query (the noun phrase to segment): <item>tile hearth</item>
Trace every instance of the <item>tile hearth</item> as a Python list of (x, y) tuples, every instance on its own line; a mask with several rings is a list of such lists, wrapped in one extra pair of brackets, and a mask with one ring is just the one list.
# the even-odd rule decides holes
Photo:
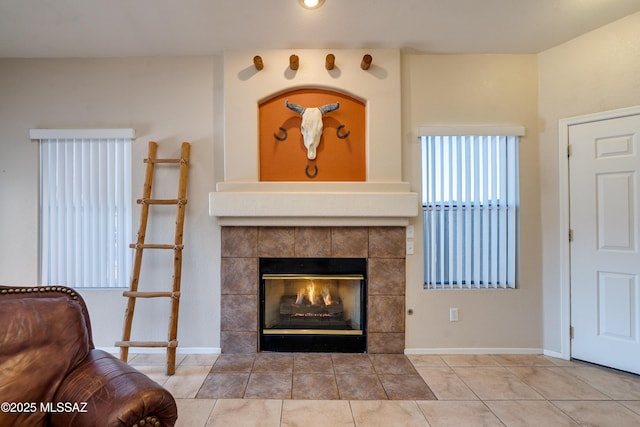
[(195, 398), (202, 399), (265, 399), (332, 400), (432, 400), (436, 398), (405, 355), (376, 355), (333, 353), (258, 353), (256, 354), (223, 354), (219, 356)]

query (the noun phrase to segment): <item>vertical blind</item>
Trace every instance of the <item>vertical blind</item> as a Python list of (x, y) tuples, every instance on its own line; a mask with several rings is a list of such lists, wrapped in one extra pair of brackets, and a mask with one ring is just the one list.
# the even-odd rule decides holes
[(129, 247), (132, 236), (131, 170), (131, 138), (123, 137), (46, 137), (40, 139), (40, 226), (41, 264), (40, 279), (42, 285), (64, 285), (74, 287), (127, 287), (132, 263)]
[(515, 288), (516, 276), (518, 185), (518, 136), (422, 136), (424, 242), (425, 288)]

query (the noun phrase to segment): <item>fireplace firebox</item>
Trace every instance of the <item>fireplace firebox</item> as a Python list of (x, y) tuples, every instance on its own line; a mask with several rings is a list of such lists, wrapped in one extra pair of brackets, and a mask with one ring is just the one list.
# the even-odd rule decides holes
[(280, 352), (331, 352), (362, 353), (366, 352), (366, 282), (367, 260), (363, 258), (261, 258), (259, 262), (260, 276), (260, 350)]

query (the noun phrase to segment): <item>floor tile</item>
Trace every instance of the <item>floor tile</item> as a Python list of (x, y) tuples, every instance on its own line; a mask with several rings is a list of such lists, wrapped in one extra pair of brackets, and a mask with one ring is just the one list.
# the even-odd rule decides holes
[(620, 401), (620, 403), (624, 406), (628, 408), (637, 414), (640, 415), (640, 401)]
[(406, 375), (417, 374), (417, 371), (407, 357), (403, 355), (387, 354), (377, 354), (369, 356), (372, 363), (377, 374)]
[(577, 366), (579, 367), (564, 368), (564, 372), (568, 373), (575, 376), (606, 395), (615, 400), (640, 400), (640, 376), (616, 371), (615, 370), (592, 366)]
[(447, 366), (446, 364), (440, 355), (407, 355), (408, 358), (416, 368), (424, 366)]
[(219, 399), (238, 399), (243, 398), (249, 377), (249, 373), (211, 373), (206, 378), (196, 395), (196, 398)]
[(255, 359), (255, 354), (221, 354), (217, 359), (213, 365), (211, 372), (239, 372), (248, 373), (252, 370)]
[(336, 378), (340, 399), (347, 400), (385, 400), (388, 398), (381, 383), (376, 375), (352, 375), (336, 374)]
[(217, 359), (219, 355), (217, 354), (190, 354), (186, 355), (182, 361), (181, 360), (180, 366), (193, 365), (198, 365), (207, 366), (211, 367)]
[(609, 401), (553, 401), (551, 402), (581, 425), (612, 427), (636, 427), (640, 425), (640, 416), (617, 402)]
[(552, 358), (542, 355), (504, 355), (494, 355), (492, 356), (495, 361), (502, 366), (557, 366), (554, 363)]
[(282, 400), (246, 399), (231, 399), (229, 400), (218, 400), (214, 407), (208, 422), (205, 426), (212, 427), (276, 427), (280, 426), (282, 406)]
[[(128, 360), (128, 363), (133, 366), (140, 365), (162, 365), (166, 367), (167, 361), (166, 350), (161, 353), (130, 353)], [(176, 354), (176, 366), (179, 365), (186, 356), (185, 354)]]
[(441, 357), (447, 365), (452, 367), (465, 366), (499, 366), (499, 363), (495, 359), (493, 355), (442, 355)]
[(457, 367), (452, 369), (466, 385), (482, 400), (517, 399), (542, 399), (541, 395), (506, 368), (502, 367)]
[(335, 377), (333, 374), (300, 373), (293, 375), (293, 382), (292, 399), (313, 400), (336, 400), (340, 398)]
[(418, 372), (439, 400), (477, 400), (478, 398), (475, 394), (457, 375), (451, 367), (418, 367)]
[(354, 419), (357, 426), (378, 427), (387, 427), (391, 426), (406, 427), (421, 427), (430, 426), (415, 401), (384, 401), (380, 402), (359, 400), (350, 402)]
[(166, 375), (166, 365), (154, 364), (156, 365), (139, 365), (133, 366), (137, 370), (143, 373), (156, 382), (163, 386), (170, 377), (171, 376)]
[(494, 414), (507, 426), (547, 426), (562, 427), (577, 426), (579, 425), (555, 406), (547, 401), (537, 401), (506, 400), (502, 401), (485, 401), (485, 403)]
[(176, 399), (179, 417), (174, 427), (183, 427), (204, 426), (207, 422), (217, 400), (211, 399)]
[(360, 354), (332, 354), (332, 358), (334, 366), (335, 373), (338, 374), (365, 375), (375, 374), (375, 371), (368, 355)]
[(563, 366), (570, 367), (575, 366), (578, 364), (582, 364), (582, 362), (577, 362), (573, 360), (568, 360), (557, 358), (551, 357), (549, 358), (555, 366)]
[(294, 373), (303, 373), (308, 374), (313, 373), (330, 374), (334, 374), (333, 362), (330, 354), (319, 354), (299, 353), (294, 355)]
[(490, 427), (495, 426), (504, 426), (497, 417), (480, 401), (430, 401), (426, 402), (416, 402), (431, 427), (439, 427), (482, 426)]
[(351, 411), (351, 407), (349, 402), (336, 400), (329, 401), (325, 400), (290, 400), (283, 401), (281, 426), (284, 427), (351, 427), (355, 425)]
[(250, 375), (244, 396), (244, 398), (251, 399), (291, 399), (292, 385), (292, 374), (255, 373), (255, 372)]
[(176, 398), (194, 398), (209, 373), (210, 369), (210, 366), (192, 365), (182, 365), (178, 366), (174, 375), (169, 377), (163, 386)]
[(273, 353), (258, 353), (255, 358), (255, 361), (253, 367), (252, 372), (263, 373), (283, 373), (292, 374), (293, 370), (293, 354)]
[(565, 371), (572, 368), (552, 367), (511, 367), (506, 369), (508, 369), (533, 388), (545, 398), (549, 400), (609, 400), (610, 398), (597, 390), (578, 378)]
[(435, 400), (435, 396), (419, 375), (380, 375), (379, 378), (386, 393), (389, 399), (394, 400)]

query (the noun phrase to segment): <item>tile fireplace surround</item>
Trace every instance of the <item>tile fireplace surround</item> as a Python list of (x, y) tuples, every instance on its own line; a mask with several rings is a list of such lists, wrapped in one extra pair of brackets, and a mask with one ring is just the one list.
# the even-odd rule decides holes
[(278, 258), (307, 257), (368, 258), (367, 303), (367, 353), (401, 354), (405, 350), (405, 228), (398, 226), (326, 227), (300, 227), (222, 226), (221, 268), (222, 295), (221, 300), (221, 345), (223, 353), (254, 353), (258, 350), (259, 300), (258, 261), (260, 257)]

